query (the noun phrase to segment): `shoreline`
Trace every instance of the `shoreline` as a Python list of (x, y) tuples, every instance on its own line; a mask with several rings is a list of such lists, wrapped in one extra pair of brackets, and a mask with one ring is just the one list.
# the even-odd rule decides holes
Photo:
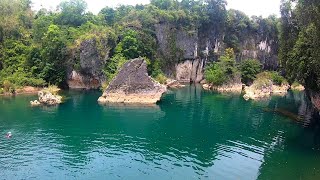
[(5, 97), (7, 97), (19, 95), (37, 95), (39, 91), (43, 90), (44, 88), (33, 87), (29, 86), (25, 86), (25, 87), (17, 89), (15, 92), (16, 93), (11, 94), (13, 93), (4, 93), (0, 94), (0, 96)]

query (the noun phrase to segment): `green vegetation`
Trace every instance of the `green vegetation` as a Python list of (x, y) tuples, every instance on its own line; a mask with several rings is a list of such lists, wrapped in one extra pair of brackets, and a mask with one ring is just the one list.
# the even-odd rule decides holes
[(43, 89), (43, 92), (48, 93), (50, 93), (54, 95), (58, 95), (56, 94), (61, 90), (57, 87), (59, 86), (53, 85), (49, 85), (48, 87)]
[(221, 85), (231, 83), (236, 81), (239, 76), (239, 72), (236, 66), (235, 56), (234, 53), (233, 49), (229, 48), (228, 50), (227, 48), (224, 55), (220, 57), (219, 61), (212, 63), (205, 71), (205, 77), (208, 82), (213, 84), (214, 85)]
[(280, 45), (280, 53), (279, 55), (281, 63), (287, 74), (286, 75), (290, 83), (292, 83), (296, 81), (302, 84), (309, 89), (316, 91), (320, 91), (320, 48), (319, 50), (320, 42), (320, 21), (319, 23), (320, 15), (320, 1), (304, 0), (294, 0), (296, 1), (283, 0), (281, 6), (281, 22)]
[(235, 60), (233, 49), (229, 48), (230, 49), (226, 49), (225, 53), (218, 61), (213, 63), (206, 68), (205, 73), (205, 77), (207, 82), (217, 86), (230, 84), (235, 83), (240, 83), (240, 74), (241, 76), (241, 81), (247, 85), (251, 85), (254, 81), (255, 86), (258, 86), (258, 88), (267, 87), (273, 84), (281, 86), (287, 83), (286, 79), (277, 72), (273, 71), (266, 71), (262, 72), (262, 67), (261, 63), (257, 60), (251, 59), (246, 60), (242, 62), (238, 65)]
[[(80, 70), (80, 46), (84, 41), (93, 40), (99, 54), (100, 59), (107, 60), (103, 71), (109, 83), (126, 60), (139, 57), (143, 57), (149, 60), (148, 71), (151, 76), (161, 82), (165, 82), (165, 74), (173, 75), (172, 69), (176, 63), (184, 60), (184, 52), (176, 42), (178, 33), (185, 32), (187, 36), (193, 37), (202, 34), (222, 39), (224, 48), (230, 47), (236, 52), (231, 55), (227, 53), (207, 68), (206, 75), (209, 81), (220, 84), (236, 79), (239, 75), (235, 61), (236, 57), (242, 49), (252, 47), (242, 47), (245, 40), (252, 38), (258, 34), (262, 36), (261, 40), (270, 39), (276, 39), (278, 32), (276, 26), (278, 21), (273, 15), (267, 18), (257, 17), (250, 18), (241, 12), (234, 10), (226, 10), (226, 0), (206, 0), (202, 1), (194, 0), (151, 0), (150, 4), (145, 5), (127, 6), (122, 5), (116, 8), (104, 7), (97, 16), (87, 11), (87, 3), (83, 0), (68, 0), (61, 2), (56, 11), (50, 11), (43, 9), (37, 12), (31, 11), (31, 0), (1, 0), (0, 8), (0, 87), (7, 91), (4, 87), (5, 81), (12, 84), (12, 89), (24, 86), (45, 86), (49, 84), (66, 87), (67, 72), (71, 69)], [(161, 45), (158, 40), (156, 26), (163, 25), (167, 40), (165, 51), (159, 51)], [(217, 59), (222, 52), (209, 52), (209, 60), (212, 61)], [(248, 77), (248, 80), (253, 80), (251, 73)], [(200, 52), (198, 56), (204, 56)], [(314, 28), (309, 29), (313, 32)]]
[(279, 86), (283, 85), (288, 84), (285, 78), (278, 74), (280, 73), (273, 71), (265, 71), (256, 75), (256, 80), (255, 78), (254, 84), (255, 88), (260, 89), (264, 87), (268, 87), (274, 84), (275, 85), (279, 85)]
[(246, 85), (250, 85), (256, 78), (256, 75), (261, 72), (262, 68), (262, 64), (257, 60), (253, 59), (249, 59), (244, 61), (240, 63), (240, 69), (242, 80), (242, 82), (246, 84)]

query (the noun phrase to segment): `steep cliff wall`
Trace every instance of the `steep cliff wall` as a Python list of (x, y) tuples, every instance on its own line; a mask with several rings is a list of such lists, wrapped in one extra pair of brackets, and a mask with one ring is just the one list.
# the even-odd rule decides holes
[[(210, 26), (207, 28), (190, 28), (178, 27), (173, 24), (167, 23), (161, 23), (155, 25), (156, 34), (159, 47), (158, 52), (162, 59), (165, 59), (172, 64), (167, 66), (171, 71), (165, 72), (168, 74), (175, 74), (177, 80), (186, 81), (200, 82), (199, 78), (203, 76), (203, 69), (208, 61), (216, 61), (223, 52), (225, 48), (229, 48), (230, 46), (227, 41), (234, 34), (229, 34), (225, 32), (218, 31), (214, 26)], [(263, 29), (260, 29), (259, 32), (245, 32), (239, 35), (238, 43), (236, 53), (237, 61), (240, 62), (246, 59), (258, 59), (263, 64), (263, 68), (269, 70), (275, 70), (278, 66), (278, 40), (272, 38), (265, 33)], [(196, 78), (191, 78), (191, 74), (195, 74), (200, 75)], [(199, 62), (200, 61), (201, 66), (198, 66)], [(201, 70), (196, 68), (202, 68)], [(173, 69), (169, 68), (176, 67)]]
[(104, 57), (101, 57), (101, 53), (99, 51), (97, 42), (94, 38), (89, 40), (86, 40), (81, 43), (79, 49), (76, 49), (77, 52), (74, 55), (73, 63), (75, 66), (69, 68), (68, 78), (67, 82), (70, 89), (96, 89), (100, 87), (103, 82), (105, 82), (105, 77), (102, 71), (106, 63), (107, 58), (108, 60), (109, 51), (105, 44), (101, 47), (105, 47), (101, 51), (105, 52)]
[(256, 37), (251, 37), (243, 41), (240, 46), (241, 47), (241, 51), (237, 55), (237, 60), (240, 61), (247, 59), (257, 59), (263, 64), (263, 68), (266, 69), (270, 70), (274, 70), (278, 68), (278, 45), (277, 40), (272, 39), (270, 40), (266, 39), (262, 39), (262, 37), (258, 36), (254, 36)]
[(194, 60), (187, 60), (183, 62), (176, 65), (176, 80), (187, 83), (190, 82), (194, 82), (198, 83), (203, 79), (204, 75), (203, 76), (204, 59), (196, 59)]

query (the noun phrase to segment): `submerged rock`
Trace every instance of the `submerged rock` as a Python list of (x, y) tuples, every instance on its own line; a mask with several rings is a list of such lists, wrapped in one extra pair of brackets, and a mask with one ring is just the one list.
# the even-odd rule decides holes
[(31, 106), (40, 106), (42, 104), (37, 100), (33, 100), (35, 101), (30, 101)]
[(147, 71), (147, 65), (145, 60), (141, 58), (137, 58), (129, 61), (124, 64), (115, 78), (111, 82), (103, 94), (98, 100), (98, 102), (103, 103), (108, 103), (106, 102), (115, 103), (128, 103), (149, 104), (153, 104), (160, 100), (163, 93), (167, 91), (166, 86), (162, 85), (154, 80), (148, 76)]

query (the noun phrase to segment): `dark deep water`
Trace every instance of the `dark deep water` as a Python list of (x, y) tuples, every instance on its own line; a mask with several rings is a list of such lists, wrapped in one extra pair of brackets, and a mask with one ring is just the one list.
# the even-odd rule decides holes
[[(0, 179), (153, 179), (232, 179), (320, 179), (320, 132), (318, 122), (309, 118), (308, 107), (304, 93), (290, 93), (284, 97), (274, 97), (270, 100), (258, 102), (246, 101), (238, 95), (223, 95), (206, 91), (194, 86), (190, 86), (183, 89), (173, 91), (166, 94), (158, 105), (141, 107), (129, 106), (102, 106), (96, 103), (101, 92), (65, 92), (69, 98), (63, 105), (55, 107), (42, 107), (30, 108), (29, 103), (35, 96), (0, 97)], [(294, 119), (295, 115), (288, 115), (288, 111), (304, 115), (306, 120)], [(14, 136), (10, 139), (4, 137), (9, 130)]]

